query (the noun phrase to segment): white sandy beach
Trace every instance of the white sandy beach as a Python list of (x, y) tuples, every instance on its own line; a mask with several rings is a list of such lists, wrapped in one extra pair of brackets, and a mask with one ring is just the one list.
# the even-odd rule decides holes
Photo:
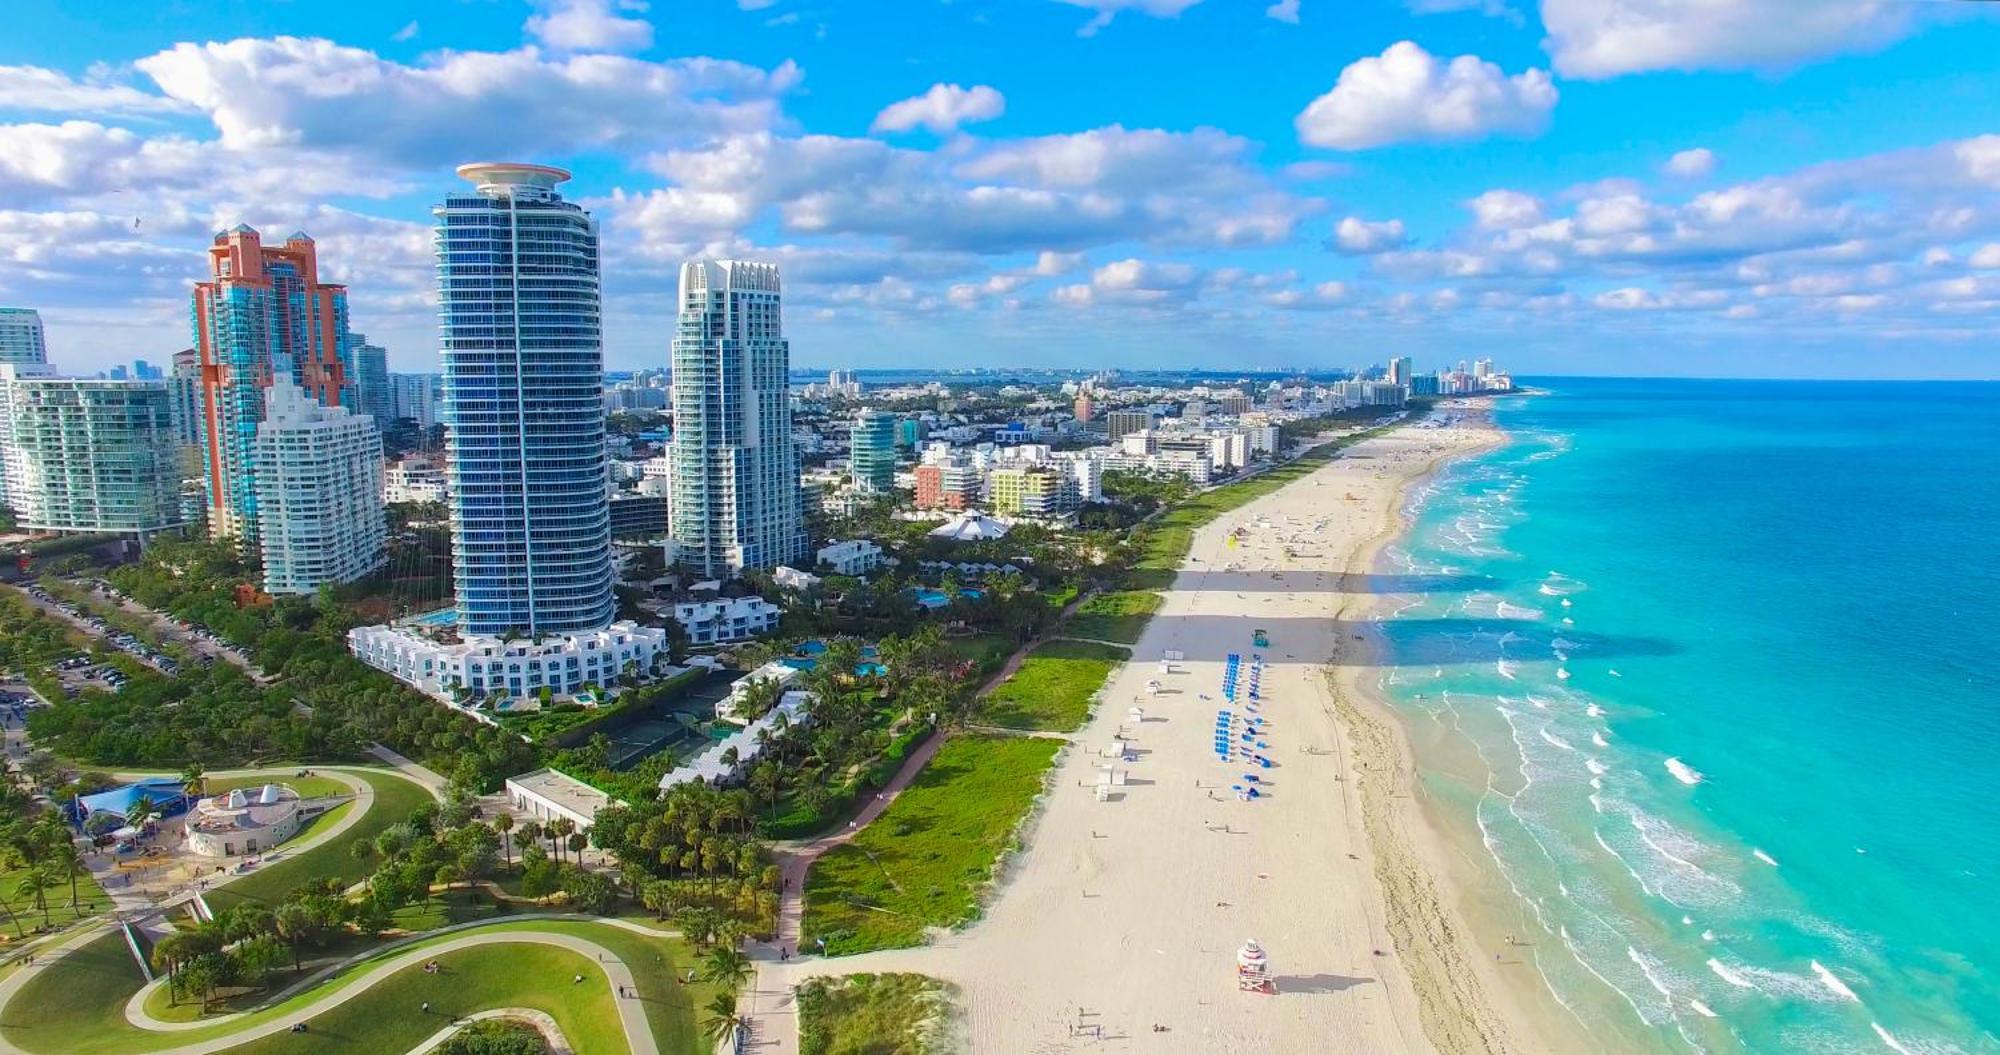
[[(947, 979), (962, 989), (963, 1031), (975, 1053), (1104, 1051), (1193, 1052), (1527, 1052), (1551, 1047), (1545, 1020), (1496, 982), (1492, 951), (1477, 948), (1443, 864), (1447, 852), (1419, 815), (1401, 737), (1380, 709), (1351, 690), (1380, 676), (1354, 623), (1371, 602), (1373, 554), (1399, 527), (1404, 491), (1446, 459), (1496, 442), (1483, 413), (1446, 409), (1451, 426), (1406, 427), (1358, 445), (1304, 479), (1224, 516), (1198, 533), (1187, 561), (1128, 664), (1115, 672), (1089, 725), (1060, 761), (1049, 791), (983, 920), (926, 948), (796, 963), (787, 970), (793, 983), (810, 974), (909, 969)], [(1270, 770), (1259, 771), (1269, 795), (1246, 804), (1228, 792), (1250, 767), (1216, 760), (1212, 739), (1226, 654), (1250, 655), (1253, 628), (1269, 632), (1263, 688)], [(1135, 743), (1129, 784), (1108, 802), (1093, 796), (1099, 748), (1121, 732)], [(1234, 954), (1247, 937), (1263, 943), (1278, 983), (1276, 996), (1237, 991)], [(1168, 649), (1187, 657), (1165, 676), (1157, 665)], [(1159, 678), (1167, 692), (1148, 697), (1147, 682)], [(1127, 718), (1135, 703), (1147, 710), (1142, 724)]]

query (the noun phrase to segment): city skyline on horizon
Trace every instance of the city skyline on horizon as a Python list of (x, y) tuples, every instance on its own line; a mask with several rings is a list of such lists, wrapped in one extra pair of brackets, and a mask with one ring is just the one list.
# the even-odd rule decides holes
[[(1956, 7), (1824, 6), (1722, 2), (1703, 24), (1625, 2), (1374, 3), (1340, 11), (1313, 0), (1240, 8), (1198, 0), (951, 4), (930, 12), (809, 11), (787, 1), (658, 11), (600, 0), (534, 0), (466, 19), (462, 8), (359, 6), (336, 13), (225, 4), (190, 12), (30, 10), (0, 54), (1, 303), (42, 311), (54, 360), (82, 374), (137, 357), (162, 362), (191, 342), (184, 305), (212, 233), (239, 224), (314, 236), (329, 280), (350, 286), (354, 327), (386, 347), (392, 372), (440, 369), (428, 210), (459, 162), (494, 160), (557, 164), (576, 173), (570, 193), (604, 228), (605, 368), (621, 372), (665, 365), (679, 262), (695, 257), (770, 262), (784, 271), (797, 361), (843, 368), (1099, 365), (1335, 369), (1407, 354), (1431, 363), (1493, 355), (1538, 375), (1991, 379), (2000, 374), (1993, 321), (2000, 310), (2000, 75), (1977, 57), (2000, 47), (2000, 18)], [(863, 37), (911, 52), (903, 64), (861, 60), (842, 45)]]

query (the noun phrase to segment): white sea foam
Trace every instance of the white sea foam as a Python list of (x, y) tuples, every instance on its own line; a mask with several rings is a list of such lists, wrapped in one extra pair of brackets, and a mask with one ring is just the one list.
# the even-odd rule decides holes
[(1701, 935), (1703, 942), (1711, 942), (1715, 941), (1715, 936), (1713, 930), (1704, 930)]
[(1883, 1043), (1892, 1050), (1902, 1055), (1915, 1055), (1900, 1042), (1891, 1033), (1878, 1023), (1871, 1021), (1871, 1026)]
[(1690, 999), (1689, 1004), (1691, 1008), (1701, 1015), (1708, 1018), (1717, 1018), (1716, 1013), (1701, 1001), (1697, 999)]
[(1569, 650), (1578, 647), (1577, 643), (1569, 640), (1560, 636), (1557, 636), (1552, 639), (1551, 644), (1553, 648), (1564, 650)]
[(1848, 1001), (1859, 1002), (1859, 998), (1840, 978), (1817, 961), (1813, 959), (1810, 963), (1811, 968), (1825, 986), (1837, 996)]
[(1496, 664), (1496, 670), (1499, 675), (1509, 680), (1515, 680), (1516, 664), (1505, 659), (1497, 659)]
[(1544, 584), (1539, 587), (1538, 593), (1548, 596), (1560, 596), (1560, 591), (1548, 584)]
[(1551, 745), (1565, 751), (1575, 751), (1574, 747), (1570, 743), (1551, 733), (1544, 727), (1538, 731), (1542, 740)]
[(1604, 716), (1605, 712), (1601, 706), (1595, 703), (1592, 703), (1586, 706), (1586, 714), (1591, 717), (1596, 718)]
[(1608, 768), (1602, 763), (1595, 758), (1586, 758), (1585, 763), (1586, 768), (1595, 776), (1600, 776), (1609, 771)]
[(1670, 757), (1663, 763), (1671, 775), (1684, 784), (1692, 786), (1699, 783), (1704, 779), (1703, 774), (1689, 766), (1677, 757)]
[[(1724, 964), (1716, 958), (1707, 959), (1707, 965), (1719, 978), (1733, 986), (1755, 990), (1760, 989), (1757, 985), (1744, 975)], [(1708, 939), (1710, 932), (1704, 932), (1704, 938)]]
[(1608, 748), (1608, 742), (1601, 732), (1593, 732), (1592, 737), (1593, 745), (1599, 748)]
[(1566, 625), (1574, 625), (1574, 620), (1571, 618), (1566, 616), (1560, 621)]
[(1623, 676), (1620, 672), (1615, 669), (1609, 669), (1608, 672), (1610, 676), (1615, 677), (1622, 678)]
[(1497, 618), (1515, 620), (1536, 620), (1542, 618), (1542, 613), (1538, 610), (1526, 607), (1513, 605), (1505, 601), (1500, 601), (1496, 608)]
[(1671, 990), (1657, 972), (1659, 962), (1638, 952), (1635, 948), (1627, 946), (1627, 956), (1639, 969), (1649, 984), (1663, 996), (1671, 998)]
[(1595, 812), (1603, 814), (1603, 807), (1599, 794), (1593, 793), (1587, 796), (1587, 797)]
[(1567, 680), (1571, 677), (1570, 672), (1563, 668), (1559, 667), (1556, 672), (1556, 676), (1562, 680)]
[(1775, 859), (1765, 852), (1760, 849), (1753, 849), (1752, 855), (1757, 859), (1773, 867), (1777, 867), (1778, 863)]

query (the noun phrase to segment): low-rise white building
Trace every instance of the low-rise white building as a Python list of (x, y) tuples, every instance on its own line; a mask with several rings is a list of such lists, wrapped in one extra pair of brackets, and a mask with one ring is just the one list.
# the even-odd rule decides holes
[(670, 616), (684, 628), (691, 643), (697, 645), (715, 644), (746, 640), (775, 629), (782, 613), (779, 607), (756, 595), (739, 598), (676, 603)]
[(596, 813), (608, 806), (625, 804), (596, 788), (554, 769), (544, 768), (507, 779), (505, 789), (512, 809), (543, 823), (560, 818), (569, 820), (576, 825), (578, 834), (588, 832), (594, 823)]
[(877, 569), (882, 565), (884, 553), (881, 547), (870, 540), (848, 540), (831, 544), (818, 550), (816, 556), (819, 563), (830, 567), (835, 574), (850, 576), (864, 575)]
[(442, 466), (433, 460), (421, 457), (409, 457), (387, 465), (384, 472), (383, 499), (384, 503), (442, 503), (448, 501), (449, 493), (446, 474)]
[(808, 591), (821, 582), (821, 577), (812, 573), (782, 565), (773, 570), (772, 576), (774, 583), (781, 588), (801, 592)]
[(699, 756), (684, 763), (662, 777), (659, 783), (660, 788), (667, 789), (683, 783), (698, 782), (716, 786), (731, 782), (754, 762), (769, 741), (759, 734), (775, 729), (781, 715), (792, 725), (802, 724), (809, 719), (812, 694), (802, 691), (789, 691), (772, 711), (713, 745)]
[(479, 699), (498, 692), (508, 698), (532, 697), (546, 687), (555, 695), (572, 695), (588, 684), (610, 686), (630, 668), (644, 674), (666, 673), (667, 631), (622, 620), (599, 630), (547, 636), (538, 641), (475, 637), (443, 642), (409, 626), (364, 626), (348, 631), (348, 645), (357, 658), (447, 703), (462, 689)]

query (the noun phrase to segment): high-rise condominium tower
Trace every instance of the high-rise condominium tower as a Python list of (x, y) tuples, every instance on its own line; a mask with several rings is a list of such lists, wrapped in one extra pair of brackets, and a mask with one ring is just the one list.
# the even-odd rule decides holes
[(893, 414), (871, 408), (862, 411), (850, 433), (850, 461), (851, 477), (856, 485), (870, 493), (885, 494), (893, 491), (897, 457), (896, 450), (897, 419)]
[(27, 366), (45, 364), (47, 359), (43, 326), (39, 313), (35, 309), (0, 307), (0, 363)]
[(378, 428), (386, 428), (393, 424), (393, 397), (386, 360), (386, 350), (382, 346), (370, 343), (364, 334), (351, 334), (357, 395), (355, 406), (360, 412), (372, 416)]
[(805, 550), (798, 454), (793, 436), (789, 386), (789, 347), (782, 335), (780, 277), (775, 265), (703, 260), (684, 263), (680, 274), (678, 330), (671, 346), (674, 426), (670, 531), (679, 563), (704, 575), (726, 575), (748, 568), (769, 568), (798, 561)]
[(210, 534), (235, 537), (254, 550), (257, 540), (256, 435), (274, 370), (284, 371), (312, 398), (328, 406), (352, 402), (352, 376), (345, 286), (319, 282), (314, 241), (302, 233), (293, 233), (279, 246), (264, 246), (256, 229), (240, 225), (216, 235), (209, 251), (212, 279), (195, 284), (192, 303), (193, 328), (200, 371), (200, 432), (204, 441), (204, 482), (210, 507)]
[(308, 594), (325, 585), (358, 580), (382, 565), (386, 530), (382, 496), (383, 459), (381, 438), (372, 418), (344, 407), (324, 405), (308, 397), (287, 378), (279, 378), (267, 391), (266, 413), (258, 429), (258, 502), (263, 521), (260, 534), (265, 591), (275, 594)]
[(563, 633), (605, 627), (614, 617), (602, 388), (598, 230), (593, 218), (554, 189), (570, 175), (563, 170), (531, 164), (481, 163), (461, 166), (457, 173), (475, 185), (435, 206), (448, 473), (450, 478), (455, 582), (461, 633), (476, 635)]

